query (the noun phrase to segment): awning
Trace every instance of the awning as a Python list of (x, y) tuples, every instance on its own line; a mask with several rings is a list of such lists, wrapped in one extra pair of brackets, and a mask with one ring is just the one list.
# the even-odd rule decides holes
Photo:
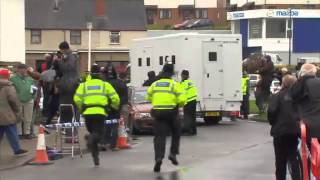
[(158, 9), (158, 5), (145, 5), (145, 8), (148, 9)]
[(178, 8), (181, 9), (194, 9), (195, 8), (194, 4), (190, 5), (179, 5)]

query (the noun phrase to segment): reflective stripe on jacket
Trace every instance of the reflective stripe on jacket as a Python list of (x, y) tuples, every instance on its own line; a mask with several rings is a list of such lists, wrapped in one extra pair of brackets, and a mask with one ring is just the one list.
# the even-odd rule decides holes
[(152, 105), (153, 105), (153, 109), (173, 109), (178, 107), (182, 107), (184, 106), (186, 102), (186, 98), (185, 93), (181, 85), (173, 80), (171, 79), (160, 79), (152, 84), (148, 89), (148, 93), (146, 99), (150, 101), (151, 101)]
[(119, 107), (120, 100), (118, 95), (115, 90), (110, 84), (99, 79), (92, 79), (80, 84), (76, 91), (76, 93), (74, 96), (74, 101), (78, 107), (79, 109), (83, 109), (83, 114), (85, 115), (92, 114), (96, 114), (107, 115), (108, 112), (106, 112), (106, 107), (110, 105), (113, 109), (118, 109)]

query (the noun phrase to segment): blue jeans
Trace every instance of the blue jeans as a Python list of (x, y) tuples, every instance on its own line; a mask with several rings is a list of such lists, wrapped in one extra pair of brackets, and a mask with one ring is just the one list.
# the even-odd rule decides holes
[(2, 139), (4, 134), (6, 134), (6, 136), (12, 148), (14, 153), (18, 152), (20, 149), (19, 139), (17, 131), (17, 128), (15, 124), (14, 125), (0, 126), (0, 142)]

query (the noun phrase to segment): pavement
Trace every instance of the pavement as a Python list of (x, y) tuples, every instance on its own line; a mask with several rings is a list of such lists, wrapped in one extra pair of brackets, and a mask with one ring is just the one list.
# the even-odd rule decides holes
[[(102, 180), (148, 180), (152, 179), (159, 180), (237, 180), (268, 180), (275, 179), (274, 174), (274, 155), (272, 143), (272, 139), (269, 134), (270, 127), (267, 123), (239, 120), (235, 122), (231, 122), (227, 120), (223, 120), (219, 125), (211, 126), (199, 125), (198, 135), (193, 137), (187, 136), (183, 136), (181, 142), (181, 154), (178, 158), (180, 165), (175, 167), (165, 158), (161, 173), (153, 173), (153, 138), (149, 135), (144, 135), (138, 136), (132, 149), (115, 152), (107, 151), (100, 154), (101, 163), (100, 167), (94, 167), (92, 161), (91, 157), (88, 153), (81, 159), (78, 155), (76, 158), (66, 157), (60, 160), (55, 161), (54, 165), (44, 166), (23, 166), (13, 169), (4, 170), (0, 172), (0, 180), (17, 180), (22, 179), (26, 180), (41, 179), (53, 180), (60, 179), (68, 179), (85, 180), (89, 179)], [(168, 138), (167, 144), (170, 142)]]
[[(2, 142), (0, 142), (0, 171), (16, 168), (24, 165), (28, 162), (34, 158), (36, 150), (37, 142), (37, 138), (36, 138), (29, 140), (20, 140), (20, 145), (22, 149), (29, 150), (27, 151), (29, 152), (22, 156), (16, 156), (14, 155), (10, 146), (6, 138), (7, 137), (4, 137)], [(55, 131), (51, 130), (51, 134), (47, 134), (45, 135), (46, 145), (50, 147), (53, 147), (55, 143)], [(79, 130), (79, 134), (83, 141), (83, 137), (86, 132), (85, 128), (83, 127)], [(85, 147), (86, 146), (82, 142), (81, 146), (84, 151)], [(37, 125), (36, 127), (35, 125), (35, 129), (38, 129)], [(37, 135), (37, 130), (36, 133)]]

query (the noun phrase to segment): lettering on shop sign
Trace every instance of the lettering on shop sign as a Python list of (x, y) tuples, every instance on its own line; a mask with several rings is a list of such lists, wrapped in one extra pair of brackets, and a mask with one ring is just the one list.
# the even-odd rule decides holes
[(240, 13), (233, 13), (233, 17), (236, 18), (240, 18), (245, 16), (246, 15), (242, 12)]
[(276, 16), (280, 16), (281, 17), (286, 16), (284, 17), (290, 16), (291, 13), (291, 16), (295, 17), (299, 16), (299, 11), (293, 11), (295, 10), (290, 11), (286, 10), (282, 10), (280, 11), (276, 11)]

